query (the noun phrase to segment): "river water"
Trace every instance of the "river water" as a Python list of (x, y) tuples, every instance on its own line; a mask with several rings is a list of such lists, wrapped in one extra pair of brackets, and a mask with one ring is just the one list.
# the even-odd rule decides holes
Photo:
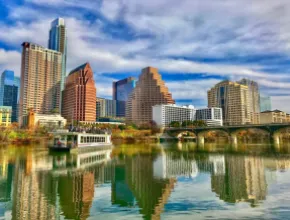
[(290, 146), (275, 147), (266, 144), (244, 145), (233, 147), (225, 145), (207, 145), (200, 149), (193, 143), (178, 144), (136, 145), (124, 145), (76, 154), (50, 154), (44, 146), (16, 147), (0, 147), (0, 219), (30, 220), (77, 219), (140, 219), (290, 219)]

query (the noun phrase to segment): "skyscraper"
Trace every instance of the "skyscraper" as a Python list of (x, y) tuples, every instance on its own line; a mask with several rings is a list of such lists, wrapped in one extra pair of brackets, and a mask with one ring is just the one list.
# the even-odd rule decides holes
[(12, 122), (17, 122), (18, 118), (18, 105), (20, 90), (20, 78), (15, 76), (14, 77), (14, 72), (9, 70), (5, 70), (0, 76), (0, 106), (11, 106), (12, 108)]
[(25, 42), (22, 45), (22, 53), (21, 76), (21, 90), (20, 88), (19, 114), (20, 118), (19, 119), (20, 125), (23, 125), (23, 116), (27, 115), (29, 109), (33, 109), (35, 113), (48, 114), (55, 110), (59, 111), (60, 107), (61, 86), (62, 54), (59, 52), (45, 48), (36, 44)]
[(248, 86), (239, 84), (234, 82), (226, 81), (221, 82), (217, 84), (212, 88), (208, 92), (208, 107), (212, 108), (213, 107), (217, 107), (222, 108), (223, 122), (226, 125), (232, 125), (247, 124), (251, 123), (250, 110), (249, 102), (248, 98), (249, 94), (248, 90)]
[(260, 112), (269, 111), (273, 110), (272, 109), (271, 101), (271, 97), (266, 97), (260, 96)]
[(128, 99), (134, 88), (135, 88), (136, 82), (135, 78), (131, 77), (129, 77), (122, 80), (116, 81), (118, 82), (113, 82), (113, 100), (116, 100), (116, 111), (117, 117), (125, 117), (126, 103)]
[(241, 79), (243, 80), (238, 81), (238, 83), (244, 85), (248, 86), (248, 97), (251, 122), (253, 124), (260, 124), (260, 95), (258, 83), (254, 81), (246, 79)]
[(135, 88), (130, 95), (126, 105), (126, 120), (138, 124), (147, 123), (153, 120), (152, 113), (152, 106), (160, 104), (175, 104), (175, 102), (172, 98), (172, 96), (161, 77), (162, 76), (158, 73), (158, 69), (152, 67), (148, 67), (143, 69)]
[(49, 32), (49, 37), (48, 48), (54, 50), (61, 52), (63, 56), (62, 57), (62, 66), (61, 85), (61, 91), (63, 91), (65, 83), (66, 71), (67, 51), (67, 32), (64, 19), (62, 18), (58, 18), (51, 22), (51, 28)]
[(96, 88), (92, 70), (89, 63), (86, 63), (82, 65), (71, 71), (66, 79), (66, 83), (65, 88), (63, 92), (63, 101), (62, 114), (68, 121), (73, 119), (79, 121), (96, 121)]

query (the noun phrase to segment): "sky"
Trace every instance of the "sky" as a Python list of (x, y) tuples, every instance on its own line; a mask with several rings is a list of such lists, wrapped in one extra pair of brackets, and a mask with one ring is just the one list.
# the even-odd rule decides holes
[(39, 44), (47, 48), (50, 22), (59, 16), (65, 18), (68, 34), (68, 49), (67, 72), (86, 62), (90, 63), (94, 71), (97, 90), (97, 96), (109, 98), (112, 96), (112, 82), (130, 76), (138, 77), (143, 67), (152, 66), (158, 68), (170, 91), (178, 104), (192, 104), (197, 107), (207, 107), (207, 90), (222, 80), (227, 79), (235, 81), (245, 78), (258, 81), (262, 95), (272, 97), (272, 108), (290, 112), (290, 0), (284, 0), (148, 0), (144, 1), (134, 0), (0, 0), (0, 71), (7, 69), (14, 70), (16, 74), (20, 76), (21, 56), (21, 44), (25, 41)]

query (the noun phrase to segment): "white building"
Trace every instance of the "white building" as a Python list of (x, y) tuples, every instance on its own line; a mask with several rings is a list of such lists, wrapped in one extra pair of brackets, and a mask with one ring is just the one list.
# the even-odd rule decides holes
[(222, 109), (221, 108), (213, 107), (213, 108), (195, 109), (195, 120), (201, 120), (206, 122), (207, 126), (223, 126), (222, 111)]
[(158, 126), (163, 127), (167, 127), (173, 121), (177, 121), (181, 123), (188, 120), (193, 121), (198, 120), (202, 120), (206, 122), (208, 126), (221, 126), (223, 125), (222, 114), (222, 109), (220, 108), (214, 108), (196, 109), (192, 106), (191, 105), (187, 106), (178, 106), (174, 104), (163, 104), (159, 105), (156, 105), (152, 107), (152, 111), (153, 119), (157, 124)]

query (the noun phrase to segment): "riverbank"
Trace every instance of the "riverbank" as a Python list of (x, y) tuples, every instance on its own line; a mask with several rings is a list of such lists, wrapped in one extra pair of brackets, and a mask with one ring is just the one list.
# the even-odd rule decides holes
[(25, 145), (36, 143), (41, 143), (39, 142), (47, 141), (51, 138), (47, 131), (41, 129), (33, 131), (33, 130), (22, 129), (14, 128), (1, 128), (0, 133), (0, 143), (4, 145), (6, 144)]

